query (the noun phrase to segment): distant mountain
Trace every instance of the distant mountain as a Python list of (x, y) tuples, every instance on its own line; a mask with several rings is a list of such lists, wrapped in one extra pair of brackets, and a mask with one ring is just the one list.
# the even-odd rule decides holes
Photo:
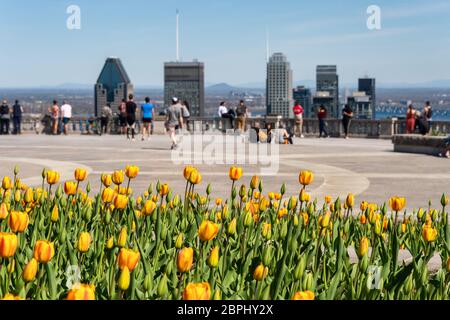
[(225, 92), (238, 91), (239, 89), (228, 84), (224, 83), (218, 83), (220, 84), (215, 84), (207, 87), (206, 90), (208, 92)]

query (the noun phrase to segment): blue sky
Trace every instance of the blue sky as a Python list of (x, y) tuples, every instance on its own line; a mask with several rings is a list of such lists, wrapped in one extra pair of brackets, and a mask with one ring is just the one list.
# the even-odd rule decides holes
[[(197, 58), (205, 63), (206, 79), (208, 83), (228, 82), (233, 85), (265, 82), (265, 47), (266, 27), (270, 33), (271, 52), (284, 52), (291, 63), (295, 81), (315, 79), (315, 65), (320, 64), (337, 64), (342, 83), (350, 83), (366, 73), (377, 78), (381, 83), (415, 83), (450, 78), (450, 0), (370, 0), (323, 1), (289, 0), (270, 1), (260, 0), (130, 0), (126, 1), (108, 0), (0, 0), (0, 38), (2, 42), (0, 53), (0, 87), (45, 86), (72, 83), (90, 84), (95, 82), (106, 57), (117, 56), (121, 58), (132, 80), (135, 85), (163, 85), (163, 62), (175, 59), (175, 9), (181, 11), (181, 55), (184, 61)], [(378, 31), (367, 30), (367, 7), (373, 3), (381, 8), (382, 29)], [(67, 7), (73, 4), (81, 7), (81, 30), (70, 31), (66, 27)]]

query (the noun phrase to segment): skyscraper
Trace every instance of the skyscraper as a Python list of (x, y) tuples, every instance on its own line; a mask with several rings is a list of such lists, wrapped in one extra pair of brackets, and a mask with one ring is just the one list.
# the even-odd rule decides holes
[(359, 81), (358, 87), (358, 91), (363, 92), (368, 96), (369, 96), (371, 105), (371, 118), (375, 120), (376, 114), (376, 79), (374, 78), (370, 78), (366, 77), (364, 78), (360, 78)]
[(338, 118), (340, 117), (339, 92), (339, 78), (337, 74), (337, 65), (318, 65), (316, 71), (317, 82), (316, 87), (317, 92), (328, 92), (330, 96), (333, 100), (328, 110), (330, 117)]
[(293, 90), (293, 98), (296, 103), (298, 101), (303, 108), (305, 113), (303, 117), (310, 118), (315, 115), (315, 111), (312, 104), (312, 96), (311, 91), (310, 89), (303, 86), (298, 86), (297, 88)]
[(293, 87), (292, 83), (293, 73), (285, 55), (281, 53), (274, 53), (270, 58), (267, 64), (266, 97), (267, 115), (280, 115), (284, 117), (293, 117)]
[(191, 116), (199, 116), (201, 117), (205, 115), (204, 102), (205, 98), (204, 77), (204, 64), (195, 60), (192, 62), (170, 62), (164, 64), (164, 97), (165, 107), (169, 106), (173, 97), (176, 97), (182, 101), (188, 101)]
[(354, 119), (374, 119), (374, 117), (371, 99), (365, 92), (355, 92), (350, 96), (348, 97), (347, 102), (352, 109), (354, 113)]
[(132, 94), (134, 89), (129, 77), (120, 59), (115, 57), (111, 57), (106, 60), (95, 86), (95, 117), (99, 116), (102, 107), (109, 103), (110, 103), (113, 110), (117, 110), (122, 100), (123, 99), (127, 99), (129, 94)]

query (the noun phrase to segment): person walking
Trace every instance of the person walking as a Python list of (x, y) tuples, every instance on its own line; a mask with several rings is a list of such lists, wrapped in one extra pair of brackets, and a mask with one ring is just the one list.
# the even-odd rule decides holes
[(108, 130), (108, 126), (110, 119), (112, 116), (113, 115), (110, 103), (107, 103), (102, 109), (100, 123), (101, 121), (100, 135), (105, 134), (106, 134)]
[(342, 122), (343, 120), (343, 126), (345, 135), (345, 139), (349, 139), (348, 134), (349, 136), (349, 131), (350, 123), (354, 115), (352, 108), (347, 104), (346, 104), (342, 112), (343, 117)]
[(119, 114), (119, 119), (120, 133), (121, 135), (125, 135), (127, 130), (127, 115), (126, 106), (127, 104), (125, 99), (124, 98), (118, 108)]
[(189, 130), (189, 119), (191, 115), (190, 114), (190, 109), (189, 104), (187, 101), (183, 101), (183, 102), (181, 105), (182, 111), (183, 123), (181, 127), (183, 129)]
[(62, 106), (61, 107), (61, 115), (63, 122), (63, 126), (64, 134), (67, 135), (68, 133), (69, 124), (72, 117), (72, 106), (65, 101), (64, 101)]
[(293, 110), (295, 121), (295, 131), (294, 133), (297, 137), (304, 138), (303, 131), (303, 118), (304, 110), (303, 108), (297, 100), (294, 107), (293, 106)]
[(407, 134), (412, 134), (415, 132), (416, 124), (416, 110), (415, 110), (413, 105), (411, 103), (408, 107), (408, 108), (406, 116), (406, 130)]
[(169, 135), (172, 143), (171, 150), (177, 149), (178, 145), (176, 135), (176, 127), (182, 127), (183, 123), (182, 111), (182, 107), (177, 97), (173, 97), (171, 106), (166, 110), (166, 120), (165, 125), (167, 132)]
[(10, 118), (10, 111), (11, 111), (7, 103), (7, 100), (3, 100), (3, 102), (1, 106), (0, 107), (0, 134), (4, 134), (7, 135), (9, 134)]
[(129, 100), (126, 104), (127, 124), (127, 139), (130, 139), (130, 130), (131, 132), (131, 139), (134, 143), (135, 139), (135, 135), (136, 117), (137, 106), (135, 102), (134, 101), (134, 97), (131, 93), (129, 96)]
[(22, 106), (20, 105), (18, 100), (15, 100), (15, 104), (13, 106), (13, 111), (12, 109), (13, 117), (13, 123), (14, 129), (13, 133), (17, 135), (20, 135), (21, 133), (21, 126), (23, 110)]
[(141, 106), (142, 120), (143, 124), (142, 129), (142, 141), (146, 140), (145, 139), (145, 135), (147, 135), (148, 140), (150, 140), (150, 135), (153, 135), (153, 126), (154, 110), (154, 106), (150, 101), (152, 100), (148, 97), (145, 98), (145, 103)]
[(248, 111), (248, 109), (243, 100), (241, 100), (238, 107), (236, 108), (237, 122), (237, 130), (241, 130), (240, 131), (241, 134), (245, 133), (246, 129), (246, 122)]
[(317, 115), (319, 123), (319, 132), (320, 130), (319, 138), (321, 138), (323, 133), (323, 137), (328, 139), (329, 135), (326, 128), (327, 124), (326, 123), (327, 114), (327, 110), (324, 105), (321, 105), (319, 108)]
[(59, 119), (60, 113), (60, 109), (56, 100), (54, 100), (53, 103), (52, 107), (49, 108), (49, 111), (51, 115), (52, 123), (52, 134), (57, 136), (58, 132)]

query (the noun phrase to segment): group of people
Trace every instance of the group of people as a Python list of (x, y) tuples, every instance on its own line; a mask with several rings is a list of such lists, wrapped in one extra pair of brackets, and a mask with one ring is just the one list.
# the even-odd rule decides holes
[(52, 106), (48, 110), (51, 115), (52, 122), (51, 125), (53, 135), (58, 135), (59, 124), (62, 120), (62, 130), (65, 135), (68, 135), (69, 125), (72, 118), (72, 106), (66, 102), (65, 100), (60, 108), (58, 104), (58, 101), (54, 100)]
[(421, 135), (426, 135), (430, 132), (431, 128), (431, 124), (433, 113), (431, 103), (427, 101), (422, 112), (416, 110), (412, 104), (409, 105), (406, 116), (406, 130), (407, 134), (412, 134), (418, 131)]
[(249, 112), (249, 110), (244, 101), (245, 100), (241, 100), (236, 108), (232, 108), (228, 109), (225, 101), (221, 102), (219, 107), (218, 112), (219, 117), (225, 119), (229, 119), (231, 128), (239, 131), (242, 133), (246, 131), (246, 123)]
[(13, 134), (21, 134), (21, 129), (22, 115), (24, 111), (22, 107), (17, 99), (12, 107), (9, 106), (7, 100), (3, 100), (2, 104), (0, 106), (0, 135), (8, 135), (10, 132), (10, 122), (12, 118), (13, 124)]

